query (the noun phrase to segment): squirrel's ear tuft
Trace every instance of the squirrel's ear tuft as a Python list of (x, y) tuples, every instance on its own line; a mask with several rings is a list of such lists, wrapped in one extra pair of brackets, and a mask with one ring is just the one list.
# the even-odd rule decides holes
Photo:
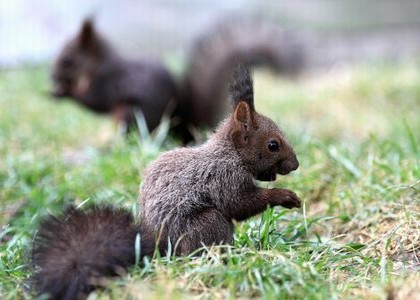
[(85, 49), (90, 49), (94, 47), (95, 47), (96, 43), (97, 37), (93, 21), (91, 18), (86, 18), (88, 19), (85, 19), (81, 28), (78, 38), (79, 38), (79, 42), (82, 48)]
[(253, 120), (254, 118), (253, 113), (254, 113), (252, 108), (248, 103), (244, 101), (240, 101), (236, 106), (233, 116), (235, 123), (240, 126), (243, 130), (249, 132), (251, 126), (252, 127), (253, 125)]
[(235, 109), (239, 102), (244, 101), (248, 104), (251, 109), (254, 110), (254, 102), (253, 95), (254, 97), (253, 87), (253, 83), (251, 73), (247, 65), (243, 63), (237, 63), (237, 64), (233, 71), (230, 83), (230, 90), (231, 100)]

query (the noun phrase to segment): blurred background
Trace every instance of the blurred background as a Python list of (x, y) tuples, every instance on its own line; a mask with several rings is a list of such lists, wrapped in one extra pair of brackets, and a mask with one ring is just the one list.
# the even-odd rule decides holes
[(420, 1), (413, 0), (397, 1), (388, 0), (380, 1), (348, 0), (339, 1), (317, 0), (280, 1), (276, 0), (253, 1), (249, 0), (234, 0), (230, 1), (216, 0), (203, 2), (196, 0), (148, 0), (144, 1), (124, 0), (117, 1), (107, 0), (79, 0), (71, 1), (49, 0), (15, 0), (0, 2), (0, 66), (14, 66), (24, 63), (36, 63), (48, 61), (57, 53), (65, 40), (76, 33), (82, 20), (87, 16), (93, 16), (100, 31), (104, 33), (122, 53), (132, 57), (150, 56), (169, 57), (173, 56), (182, 57), (188, 49), (192, 39), (216, 21), (233, 15), (252, 16), (267, 20), (291, 30), (304, 44), (307, 67), (330, 66), (337, 63), (384, 59), (395, 60), (408, 57), (418, 57), (420, 53)]
[[(259, 68), (254, 77), (257, 110), (274, 119), (283, 129), (299, 157), (300, 169), (266, 187), (288, 187), (306, 201), (305, 213), (274, 211), (237, 227), (235, 246), (244, 253), (235, 252), (235, 267), (221, 259), (171, 264), (157, 260), (143, 272), (134, 272), (132, 279), (113, 285), (115, 299), (138, 299), (145, 277), (158, 295), (146, 299), (196, 299), (201, 294), (210, 299), (419, 299), (420, 291), (420, 179), (420, 0), (289, 0), (215, 0), (211, 1), (191, 0), (0, 0), (0, 229), (0, 299), (28, 299), (25, 284), (29, 278), (26, 255), (39, 221), (49, 212), (59, 212), (69, 204), (108, 203), (126, 206), (137, 212), (139, 184), (143, 170), (161, 152), (181, 144), (164, 133), (126, 140), (121, 140), (113, 118), (93, 113), (81, 105), (68, 101), (54, 101), (51, 96), (51, 64), (66, 41), (77, 34), (85, 17), (93, 17), (97, 28), (125, 58), (157, 57), (176, 75), (186, 69), (190, 50), (194, 40), (218, 22), (240, 16), (261, 19), (285, 29), (300, 43), (305, 64), (301, 76), (284, 77)], [(270, 238), (263, 237), (262, 232), (270, 233)]]

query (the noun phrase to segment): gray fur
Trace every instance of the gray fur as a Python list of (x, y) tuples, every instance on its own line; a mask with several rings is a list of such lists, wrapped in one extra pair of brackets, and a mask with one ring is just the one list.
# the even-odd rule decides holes
[[(148, 166), (145, 172), (140, 193), (143, 225), (158, 236), (160, 251), (166, 252), (168, 239), (175, 248), (175, 254), (187, 254), (203, 246), (224, 243), (231, 243), (233, 238), (233, 220), (244, 220), (263, 211), (268, 206), (280, 205), (291, 208), (300, 206), (300, 200), (293, 192), (282, 189), (263, 189), (256, 186), (255, 179), (261, 177), (265, 180), (274, 180), (277, 172), (284, 175), (298, 168), (298, 163), (294, 152), (275, 123), (268, 118), (256, 113), (247, 101), (238, 101), (234, 113), (219, 126), (213, 136), (203, 145), (191, 148), (180, 148), (164, 153)], [(273, 153), (267, 150), (266, 141), (277, 140), (282, 147)], [(241, 85), (237, 87), (249, 90), (249, 86)], [(240, 90), (235, 94), (241, 94)]]

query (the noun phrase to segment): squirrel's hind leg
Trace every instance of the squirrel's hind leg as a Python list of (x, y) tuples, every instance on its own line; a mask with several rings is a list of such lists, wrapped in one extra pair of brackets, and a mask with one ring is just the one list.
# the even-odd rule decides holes
[(178, 240), (175, 247), (175, 253), (179, 255), (185, 255), (193, 252), (196, 250), (205, 246), (209, 247), (213, 245), (227, 244), (231, 244), (233, 240), (234, 227), (232, 222), (228, 221), (218, 209), (209, 208), (196, 215), (185, 224), (185, 230), (181, 237)]

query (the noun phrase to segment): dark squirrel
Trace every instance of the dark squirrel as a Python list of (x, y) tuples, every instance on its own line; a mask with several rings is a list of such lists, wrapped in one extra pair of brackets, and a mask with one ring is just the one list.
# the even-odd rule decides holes
[(291, 74), (300, 68), (302, 60), (300, 49), (291, 37), (273, 26), (255, 21), (239, 19), (229, 22), (225, 22), (213, 27), (197, 38), (193, 43), (192, 50), (188, 57), (185, 73), (180, 80), (176, 80), (161, 63), (148, 61), (132, 61), (124, 59), (114, 51), (110, 45), (96, 30), (91, 20), (86, 20), (81, 27), (80, 32), (65, 45), (55, 62), (52, 73), (53, 85), (53, 95), (58, 98), (68, 97), (97, 113), (113, 114), (116, 120), (128, 130), (136, 126), (135, 111), (142, 110), (149, 131), (155, 129), (161, 121), (163, 115), (167, 114), (172, 120), (171, 132), (187, 143), (193, 139), (195, 128), (215, 126), (227, 110), (228, 106), (226, 99), (229, 79), (233, 68), (233, 58), (239, 58), (251, 65), (265, 64), (282, 73)]
[(86, 20), (81, 27), (80, 32), (65, 45), (55, 62), (52, 72), (53, 88), (52, 95), (59, 99), (68, 97), (91, 110), (97, 113), (108, 114), (113, 114), (118, 123), (122, 124), (126, 133), (136, 125), (136, 111), (141, 109), (149, 132), (158, 126), (163, 115), (167, 110), (170, 115), (176, 114), (178, 96), (178, 89), (174, 80), (166, 68), (158, 62), (150, 61), (135, 61), (127, 60), (116, 53), (109, 44), (95, 29), (92, 21)]
[(172, 248), (172, 254), (179, 255), (189, 254), (204, 246), (233, 243), (234, 221), (242, 221), (262, 212), (269, 206), (300, 207), (300, 200), (292, 191), (278, 188), (266, 189), (256, 186), (255, 180), (274, 181), (277, 174), (286, 175), (299, 167), (295, 153), (283, 134), (272, 120), (256, 112), (254, 106), (252, 78), (246, 66), (240, 65), (234, 71), (230, 87), (231, 98), (234, 105), (233, 113), (220, 124), (210, 139), (201, 146), (176, 149), (163, 154), (150, 164), (144, 173), (140, 194), (141, 220), (139, 224), (134, 222), (130, 212), (105, 208), (96, 208), (83, 212), (72, 208), (59, 217), (50, 217), (42, 223), (34, 240), (33, 261), (36, 271), (34, 281), (37, 293), (48, 293), (51, 299), (82, 299), (96, 287), (101, 286), (107, 276), (121, 275), (125, 269), (135, 263), (135, 236), (140, 235), (141, 247), (140, 258), (152, 255), (155, 249), (163, 254)]

